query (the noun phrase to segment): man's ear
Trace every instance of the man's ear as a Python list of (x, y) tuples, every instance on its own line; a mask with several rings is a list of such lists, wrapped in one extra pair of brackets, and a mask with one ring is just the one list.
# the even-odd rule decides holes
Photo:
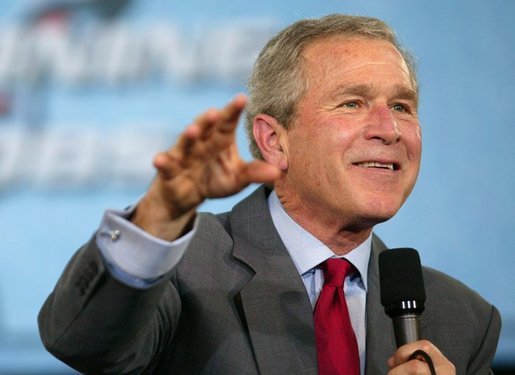
[(262, 154), (265, 161), (277, 167), (282, 171), (286, 171), (288, 166), (288, 157), (286, 130), (274, 117), (264, 114), (259, 114), (254, 118), (253, 125), (253, 132), (254, 138)]

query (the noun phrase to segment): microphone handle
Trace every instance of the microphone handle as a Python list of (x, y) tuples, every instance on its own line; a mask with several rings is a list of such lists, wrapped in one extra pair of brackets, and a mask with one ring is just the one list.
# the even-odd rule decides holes
[(420, 321), (420, 315), (418, 314), (408, 313), (392, 318), (394, 327), (395, 336), (397, 347), (399, 347), (405, 344), (412, 342), (417, 341), (421, 339)]

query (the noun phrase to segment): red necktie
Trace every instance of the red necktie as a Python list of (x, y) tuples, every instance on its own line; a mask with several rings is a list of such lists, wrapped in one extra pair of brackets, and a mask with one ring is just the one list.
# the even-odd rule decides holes
[(319, 373), (321, 375), (360, 375), (359, 353), (356, 338), (351, 323), (348, 309), (343, 290), (343, 284), (345, 277), (351, 273), (354, 268), (346, 259), (329, 259), (322, 264), (324, 272), (324, 284), (316, 305), (314, 314)]

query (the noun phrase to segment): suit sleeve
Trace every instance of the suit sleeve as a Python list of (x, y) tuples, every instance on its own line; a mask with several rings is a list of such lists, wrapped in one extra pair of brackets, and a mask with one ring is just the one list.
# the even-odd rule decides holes
[(149, 371), (158, 360), (163, 350), (170, 343), (180, 315), (181, 303), (177, 292), (167, 274), (158, 284), (146, 289), (137, 289), (124, 284), (113, 278), (107, 270), (94, 238), (76, 253), (67, 266), (56, 286), (45, 302), (38, 316), (38, 321), (41, 338), (47, 350), (61, 360), (82, 373), (109, 374), (135, 374)]
[(493, 374), (491, 367), (492, 361), (495, 355), (501, 327), (501, 318), (498, 310), (493, 306), (491, 306), (491, 311), (489, 323), (480, 347), (470, 364), (467, 370), (467, 374), (482, 374)]
[(184, 254), (189, 243), (195, 232), (198, 220), (195, 221), (193, 230), (181, 237), (171, 242), (154, 237), (128, 220), (133, 210), (118, 211), (114, 210), (106, 210), (96, 235), (96, 243), (105, 261), (111, 274), (124, 283), (137, 288), (146, 288), (171, 270), (177, 265)]

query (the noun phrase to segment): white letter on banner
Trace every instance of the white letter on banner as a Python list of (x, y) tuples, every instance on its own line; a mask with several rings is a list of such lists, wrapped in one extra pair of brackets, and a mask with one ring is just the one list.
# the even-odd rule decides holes
[(152, 159), (156, 153), (167, 148), (170, 138), (166, 132), (160, 130), (154, 126), (149, 126), (145, 127), (135, 127), (125, 126), (121, 129), (118, 129), (115, 136), (116, 142), (111, 142), (109, 148), (106, 148), (106, 152), (110, 154), (109, 158), (110, 162), (109, 168), (112, 176), (114, 176), (112, 183), (119, 186), (136, 185), (148, 184), (155, 173), (155, 170), (152, 165)]
[(84, 186), (92, 185), (95, 179), (95, 162), (97, 150), (96, 147), (98, 138), (96, 129), (85, 127), (69, 129), (62, 127), (51, 128), (47, 131), (46, 136), (42, 138), (41, 152), (36, 159), (38, 163), (35, 173), (36, 177), (35, 181), (37, 186), (52, 188)]
[(170, 25), (160, 24), (151, 28), (145, 41), (147, 61), (152, 73), (165, 76), (163, 77), (170, 81), (178, 80), (183, 83), (189, 83), (195, 79), (198, 74), (199, 58), (195, 54), (198, 48), (198, 44), (194, 42), (194, 38), (190, 38), (189, 40), (181, 39), (181, 35), (176, 28)]
[(17, 169), (23, 168), (23, 164), (21, 160), (23, 145), (23, 139), (26, 138), (24, 132), (21, 128), (13, 126), (9, 126), (7, 127), (0, 127), (0, 191), (20, 181), (17, 180), (22, 177)]

